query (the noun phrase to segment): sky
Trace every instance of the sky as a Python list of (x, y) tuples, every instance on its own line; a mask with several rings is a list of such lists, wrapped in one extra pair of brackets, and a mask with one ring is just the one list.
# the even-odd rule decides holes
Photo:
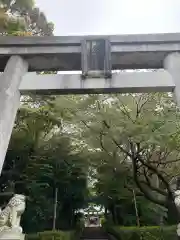
[(47, 19), (55, 24), (55, 29), (54, 34), (58, 36), (67, 35), (91, 35), (98, 34), (96, 35), (123, 34), (154, 33), (180, 32), (180, 0), (35, 0), (38, 6), (46, 15)]

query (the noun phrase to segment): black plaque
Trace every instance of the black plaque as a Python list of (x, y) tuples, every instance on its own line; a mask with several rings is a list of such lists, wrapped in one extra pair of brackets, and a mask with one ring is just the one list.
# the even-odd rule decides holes
[(83, 78), (90, 77), (98, 78), (99, 77), (110, 78), (111, 76), (111, 47), (110, 43), (108, 39), (88, 39), (82, 41), (82, 59), (81, 57), (82, 74)]

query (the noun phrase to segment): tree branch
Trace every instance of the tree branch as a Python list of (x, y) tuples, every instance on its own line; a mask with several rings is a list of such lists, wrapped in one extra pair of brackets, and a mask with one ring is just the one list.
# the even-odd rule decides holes
[(164, 191), (156, 187), (152, 186), (152, 184), (148, 184), (148, 183), (144, 181), (140, 181), (140, 183), (145, 185), (151, 189), (151, 190), (155, 191), (160, 194), (167, 197), (167, 192)]
[(133, 171), (133, 176), (136, 184), (140, 190), (144, 195), (147, 199), (155, 203), (160, 205), (165, 206), (165, 201), (158, 199), (155, 195), (154, 197), (151, 193), (150, 195), (150, 191), (148, 191), (147, 187), (144, 187), (140, 182), (138, 178), (138, 170), (136, 162), (138, 160), (135, 158), (130, 158), (132, 159)]
[[(125, 154), (130, 157), (132, 157), (132, 155), (119, 144), (116, 139), (111, 137), (112, 142)], [(103, 124), (105, 125), (107, 129), (110, 129), (110, 127), (106, 120), (103, 120)]]
[[(164, 165), (178, 162), (180, 161), (180, 157), (179, 159), (166, 161), (167, 162), (160, 162), (159, 165)], [(150, 164), (154, 164), (158, 163), (158, 161), (149, 161)]]
[(173, 194), (170, 187), (169, 183), (168, 183), (160, 172), (153, 166), (145, 162), (139, 154), (139, 152), (137, 155), (137, 159), (145, 166), (150, 170), (155, 173), (158, 177), (164, 184), (169, 194), (172, 198), (173, 200)]

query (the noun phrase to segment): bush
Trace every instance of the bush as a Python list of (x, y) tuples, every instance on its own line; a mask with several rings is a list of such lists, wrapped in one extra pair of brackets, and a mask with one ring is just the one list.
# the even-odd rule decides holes
[(113, 227), (109, 226), (109, 228), (107, 225), (103, 227), (105, 227), (107, 232), (114, 237), (119, 240), (177, 240), (176, 226), (163, 226), (165, 227), (155, 226), (137, 227)]
[(40, 239), (38, 234), (26, 234), (25, 236), (25, 240), (39, 240)]
[(46, 232), (42, 232), (35, 234), (28, 234), (25, 236), (25, 240), (74, 240), (76, 235), (77, 234), (73, 231), (66, 232), (60, 231), (44, 231)]

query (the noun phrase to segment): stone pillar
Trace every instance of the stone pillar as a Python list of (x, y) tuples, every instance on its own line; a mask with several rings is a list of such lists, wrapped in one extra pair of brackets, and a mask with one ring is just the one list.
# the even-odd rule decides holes
[[(180, 106), (180, 53), (176, 52), (177, 53), (172, 53), (168, 55), (165, 59), (164, 64), (164, 68), (171, 74), (173, 82), (174, 82), (175, 86), (174, 94), (175, 100), (179, 108)], [(180, 240), (180, 222), (177, 226), (177, 239)], [(175, 198), (175, 203), (178, 211), (179, 205), (180, 204), (176, 202), (179, 201), (178, 197)]]
[(178, 106), (180, 107), (180, 53), (176, 52), (177, 53), (172, 53), (167, 56), (164, 61), (164, 69), (165, 69), (171, 74), (172, 78), (173, 81), (176, 87), (175, 88), (174, 92), (175, 96), (175, 100)]
[(177, 225), (177, 231), (176, 229), (177, 235), (177, 239), (179, 240), (180, 238), (180, 224)]
[(17, 111), (19, 107), (20, 103), (20, 97), (19, 86), (23, 76), (28, 70), (28, 63), (19, 56), (12, 56), (7, 63), (4, 72), (0, 77), (0, 174), (1, 174), (2, 169), (7, 150), (13, 127)]

